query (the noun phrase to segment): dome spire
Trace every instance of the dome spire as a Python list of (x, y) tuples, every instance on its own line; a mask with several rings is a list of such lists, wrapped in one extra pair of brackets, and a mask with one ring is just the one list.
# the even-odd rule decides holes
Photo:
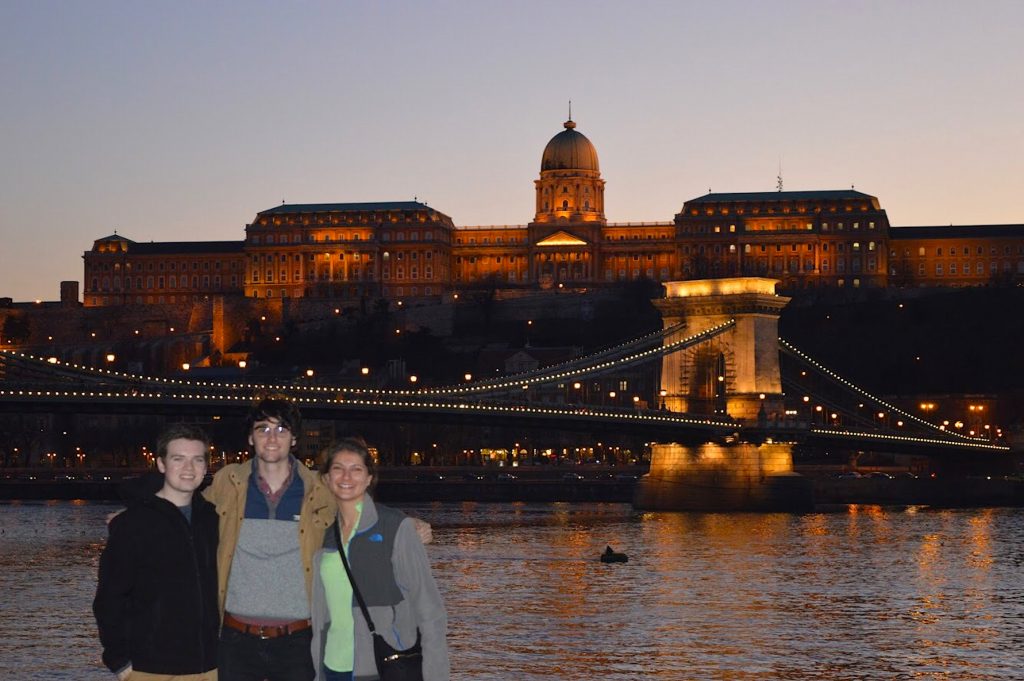
[(572, 129), (576, 127), (575, 123), (572, 119), (572, 103), (570, 98), (569, 103), (569, 113), (568, 120), (564, 124), (565, 129)]

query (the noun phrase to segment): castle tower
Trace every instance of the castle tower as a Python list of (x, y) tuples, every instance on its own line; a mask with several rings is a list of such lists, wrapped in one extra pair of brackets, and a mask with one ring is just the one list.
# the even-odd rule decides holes
[(596, 149), (587, 137), (575, 130), (577, 124), (571, 119), (564, 122), (564, 129), (550, 140), (543, 151), (539, 179), (535, 180), (536, 198), (535, 219), (527, 226), (531, 248), (529, 277), (543, 288), (565, 285), (587, 285), (596, 279), (601, 231), (606, 222), (604, 211), (604, 182), (601, 178)]
[(536, 210), (534, 223), (601, 223), (605, 222), (604, 207), (604, 181), (600, 176), (598, 156), (594, 146), (587, 137), (575, 130), (576, 122), (569, 120), (564, 123), (564, 130), (553, 137), (545, 147), (542, 157), (540, 179), (535, 180), (536, 194)]

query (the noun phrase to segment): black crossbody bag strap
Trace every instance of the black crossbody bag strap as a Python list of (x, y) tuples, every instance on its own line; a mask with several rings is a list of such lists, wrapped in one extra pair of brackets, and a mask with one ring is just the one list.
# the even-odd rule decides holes
[(347, 559), (342, 541), (339, 527), (340, 523), (337, 520), (334, 525), (334, 532), (337, 543), (340, 557), (347, 575), (355, 597), (369, 628), (371, 634), (375, 634), (375, 628), (362, 595), (358, 588)]

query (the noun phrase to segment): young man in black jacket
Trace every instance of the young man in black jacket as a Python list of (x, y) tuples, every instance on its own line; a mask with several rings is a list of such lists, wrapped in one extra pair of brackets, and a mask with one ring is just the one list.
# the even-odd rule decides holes
[(164, 431), (157, 444), (157, 467), (163, 475), (163, 485), (154, 495), (143, 479), (126, 489), (128, 509), (110, 521), (108, 542), (100, 558), (98, 586), (93, 605), (103, 651), (103, 663), (122, 681), (152, 681), (172, 679), (179, 681), (215, 681), (219, 622), (217, 569), (218, 517), (213, 506), (197, 492), (208, 469), (209, 438), (200, 428), (187, 424), (174, 424)]

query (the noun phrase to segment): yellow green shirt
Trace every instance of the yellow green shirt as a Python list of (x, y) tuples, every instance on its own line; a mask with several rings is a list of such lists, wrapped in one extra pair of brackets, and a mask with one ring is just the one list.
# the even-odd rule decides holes
[[(336, 552), (323, 552), (320, 565), (320, 575), (325, 587), (326, 600), (331, 619), (327, 634), (324, 661), (325, 666), (332, 671), (345, 672), (354, 670), (354, 653), (353, 592), (340, 558), (340, 554)], [(343, 539), (345, 553), (348, 557), (350, 540)], [(362, 505), (358, 506), (361, 517)]]

